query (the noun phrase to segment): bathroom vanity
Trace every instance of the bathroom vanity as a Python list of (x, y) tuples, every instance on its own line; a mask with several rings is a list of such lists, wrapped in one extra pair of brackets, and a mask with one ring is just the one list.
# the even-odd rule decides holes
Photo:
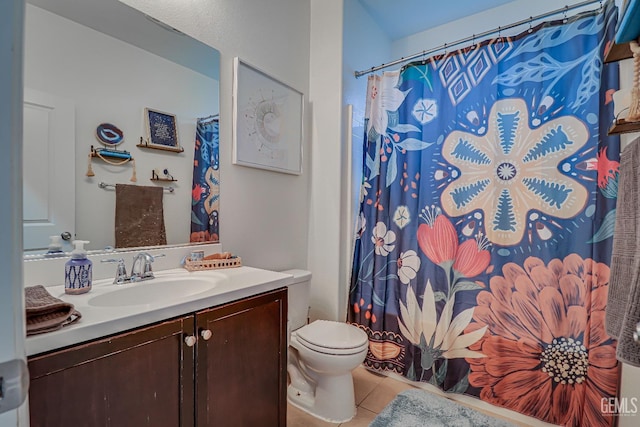
[[(148, 426), (286, 426), (287, 275), (244, 267), (216, 272), (182, 273), (170, 278), (177, 283), (184, 274), (189, 280), (209, 277), (217, 283), (213, 288), (178, 300), (143, 305), (96, 307), (90, 304), (106, 304), (109, 285), (94, 286), (95, 295), (72, 300), (83, 315), (82, 322), (63, 330), (26, 339), (28, 349), (43, 348), (47, 341), (51, 347), (74, 337), (82, 342), (32, 355), (28, 361), (31, 379), (29, 402), (32, 427), (74, 425), (131, 427)], [(132, 322), (142, 322), (139, 326), (85, 341), (78, 337), (96, 335)], [(102, 323), (105, 310), (118, 317)], [(177, 311), (188, 310), (179, 315), (167, 317)], [(149, 323), (148, 319), (157, 316), (157, 321)]]

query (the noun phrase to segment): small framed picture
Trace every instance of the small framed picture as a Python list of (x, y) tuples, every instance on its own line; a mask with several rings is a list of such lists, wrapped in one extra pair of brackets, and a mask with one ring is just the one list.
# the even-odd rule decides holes
[(185, 150), (179, 144), (178, 133), (176, 115), (149, 108), (145, 108), (145, 119), (148, 138), (145, 142), (143, 139), (139, 145), (140, 147), (159, 149), (168, 151), (181, 152)]
[(233, 104), (233, 164), (297, 175), (302, 174), (302, 149), (304, 96), (301, 92), (248, 64), (236, 57), (234, 61)]

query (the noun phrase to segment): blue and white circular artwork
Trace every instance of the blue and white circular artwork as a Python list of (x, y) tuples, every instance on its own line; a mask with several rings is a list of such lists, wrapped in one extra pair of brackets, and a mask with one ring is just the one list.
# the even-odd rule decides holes
[(121, 143), (124, 139), (124, 135), (122, 131), (114, 125), (107, 123), (102, 123), (97, 127), (96, 132), (96, 136), (99, 141), (106, 146), (115, 146)]

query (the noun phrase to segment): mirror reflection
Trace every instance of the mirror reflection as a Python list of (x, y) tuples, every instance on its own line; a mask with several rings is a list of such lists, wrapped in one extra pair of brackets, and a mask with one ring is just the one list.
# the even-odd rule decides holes
[[(86, 248), (98, 250), (116, 247), (116, 233), (135, 234), (136, 227), (160, 231), (159, 218), (164, 218), (165, 239), (153, 243), (179, 244), (194, 241), (217, 240), (219, 179), (216, 159), (202, 151), (217, 144), (217, 115), (219, 108), (219, 53), (214, 49), (115, 0), (27, 0), (26, 12), (24, 77), (25, 95), (24, 122), (24, 253), (44, 253), (49, 245), (49, 236), (71, 236), (69, 240), (62, 240), (62, 251), (70, 251), (72, 239), (91, 241)], [(159, 196), (152, 204), (137, 193), (127, 200), (128, 206), (123, 208), (116, 184), (135, 185)], [(126, 246), (148, 246), (134, 235)], [(110, 146), (108, 138), (123, 138), (120, 144)], [(150, 121), (145, 109), (157, 112)], [(163, 145), (181, 147), (183, 151), (167, 149)], [(149, 141), (150, 128), (156, 139)], [(175, 135), (169, 139), (162, 136), (168, 133)], [(124, 209), (126, 215), (115, 215)]]

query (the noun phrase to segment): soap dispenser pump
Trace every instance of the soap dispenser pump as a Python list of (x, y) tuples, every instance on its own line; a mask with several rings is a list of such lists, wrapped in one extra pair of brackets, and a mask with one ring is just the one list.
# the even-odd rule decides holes
[(73, 243), (75, 247), (71, 254), (71, 259), (65, 263), (65, 293), (70, 294), (82, 294), (90, 291), (92, 284), (92, 261), (87, 258), (87, 254), (84, 245), (89, 243), (88, 241), (76, 240)]
[(50, 241), (48, 248), (48, 250), (45, 255), (47, 257), (57, 257), (64, 256), (64, 253), (62, 249), (61, 236), (59, 235), (54, 235), (49, 237)]

